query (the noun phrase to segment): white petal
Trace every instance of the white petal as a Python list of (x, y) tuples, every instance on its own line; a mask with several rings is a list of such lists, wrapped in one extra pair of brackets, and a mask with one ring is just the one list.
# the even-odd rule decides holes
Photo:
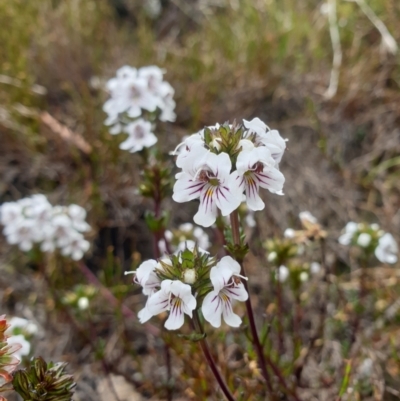
[(202, 308), (202, 312), (204, 317), (212, 326), (217, 328), (221, 326), (222, 302), (219, 296), (219, 292), (213, 291), (206, 295), (203, 301)]
[(144, 323), (150, 319), (153, 315), (149, 310), (147, 307), (147, 303), (146, 305), (143, 309), (138, 312), (138, 318), (140, 322), (140, 323)]
[(200, 200), (200, 205), (198, 211), (195, 215), (194, 220), (195, 223), (204, 227), (209, 227), (216, 221), (217, 213), (217, 206), (212, 196), (202, 195), (203, 196)]
[(176, 299), (172, 300), (171, 307), (168, 319), (166, 321), (164, 326), (169, 330), (174, 330), (178, 329), (183, 325), (184, 321), (184, 313), (182, 307), (182, 301), (178, 298), (174, 298)]
[(179, 203), (186, 202), (198, 198), (200, 195), (202, 190), (207, 183), (200, 181), (195, 181), (191, 175), (187, 173), (184, 172), (177, 174), (177, 180), (173, 188), (173, 200)]
[(147, 307), (149, 311), (153, 316), (168, 310), (169, 304), (169, 293), (168, 293), (162, 289), (150, 296), (147, 303)]

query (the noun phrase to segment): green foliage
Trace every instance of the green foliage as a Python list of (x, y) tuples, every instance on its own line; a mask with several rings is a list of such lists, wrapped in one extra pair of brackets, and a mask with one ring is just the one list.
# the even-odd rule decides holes
[(65, 368), (66, 364), (62, 363), (57, 364), (47, 363), (40, 357), (32, 359), (30, 368), (21, 370), (17, 370), (14, 374), (12, 383), (16, 392), (22, 397), (24, 401), (70, 401), (73, 394), (73, 390), (76, 385), (71, 375), (65, 374)]

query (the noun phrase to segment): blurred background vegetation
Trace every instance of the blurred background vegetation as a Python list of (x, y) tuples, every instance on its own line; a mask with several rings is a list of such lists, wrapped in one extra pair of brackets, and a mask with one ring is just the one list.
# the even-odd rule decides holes
[[(119, 401), (144, 397), (156, 399), (222, 399), (213, 395), (213, 382), (196, 347), (166, 333), (163, 339), (174, 350), (172, 366), (164, 360), (159, 338), (149, 337), (147, 331), (100, 296), (105, 287), (137, 311), (143, 301), (139, 292), (121, 273), (152, 255), (152, 240), (142, 216), (149, 205), (136, 191), (140, 177), (137, 157), (119, 149), (120, 138), (111, 136), (103, 123), (104, 83), (123, 65), (140, 66), (157, 65), (166, 69), (165, 79), (176, 89), (177, 122), (158, 126), (159, 143), (166, 152), (175, 148), (182, 137), (208, 125), (257, 116), (290, 140), (281, 168), (286, 177), (285, 197), (267, 197), (269, 207), (255, 215), (259, 226), (250, 241), (252, 250), (251, 269), (261, 316), (273, 302), (256, 278), (264, 279), (266, 260), (260, 241), (297, 225), (297, 214), (310, 209), (328, 231), (327, 261), (351, 283), (349, 255), (335, 241), (348, 220), (376, 222), (400, 240), (400, 57), (395, 44), (400, 42), (400, 5), (398, 0), (369, 0), (364, 1), (268, 0), (30, 0), (0, 1), (0, 203), (37, 193), (45, 193), (53, 204), (78, 203), (87, 209), (92, 230), (92, 251), (85, 262), (98, 279), (90, 282), (99, 292), (89, 313), (74, 312), (61, 301), (78, 284), (87, 284), (88, 277), (72, 263), (55, 256), (48, 260), (44, 275), (31, 260), (1, 240), (1, 294), (5, 312), (35, 316), (45, 329), (36, 351), (51, 358), (68, 360), (79, 384), (76, 400), (97, 400), (99, 389), (115, 398), (109, 382), (122, 380), (132, 386), (127, 397), (119, 394)], [(343, 399), (400, 400), (398, 325), (384, 327), (383, 335), (367, 337), (371, 322), (365, 326), (366, 336), (355, 355), (374, 353), (376, 381), (387, 390), (342, 395)], [(214, 349), (223, 368), (235, 370), (226, 376), (230, 384), (245, 389), (241, 400), (253, 399), (259, 392), (252, 350), (238, 347), (244, 331), (233, 335), (227, 330), (213, 335), (228, 347)], [(332, 366), (326, 361), (326, 373), (314, 392), (305, 393), (304, 400), (333, 400), (341, 388), (348, 354), (342, 354), (340, 364), (341, 379), (333, 379)], [(399, 298), (398, 277), (395, 267), (383, 274), (395, 278), (392, 288), (375, 295), (389, 306)], [(193, 210), (165, 204), (172, 209), (171, 226), (192, 220)], [(337, 89), (329, 93), (332, 69), (339, 74)], [(333, 64), (334, 50), (341, 52), (341, 63)], [(293, 363), (282, 362), (289, 375), (295, 369)], [(337, 11), (335, 21), (330, 13), (335, 3)], [(346, 322), (346, 302), (341, 323)]]

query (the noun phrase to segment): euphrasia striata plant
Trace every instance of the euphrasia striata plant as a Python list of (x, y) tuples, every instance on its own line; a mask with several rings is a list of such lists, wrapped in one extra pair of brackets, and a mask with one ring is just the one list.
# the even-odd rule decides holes
[(89, 231), (90, 227), (86, 220), (86, 212), (81, 206), (74, 204), (67, 206), (52, 206), (44, 195), (38, 194), (30, 197), (21, 199), (15, 202), (5, 202), (0, 207), (0, 222), (4, 227), (3, 232), (8, 242), (13, 245), (18, 245), (21, 250), (26, 252), (31, 250), (35, 244), (39, 245), (41, 251), (52, 253), (58, 248), (61, 250), (62, 255), (70, 257), (74, 260), (80, 260), (89, 248), (90, 244), (84, 237), (83, 233)]

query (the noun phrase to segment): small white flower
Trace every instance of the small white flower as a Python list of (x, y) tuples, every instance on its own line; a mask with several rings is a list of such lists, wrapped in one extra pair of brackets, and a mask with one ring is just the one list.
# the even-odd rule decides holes
[(317, 218), (314, 216), (308, 211), (304, 211), (299, 214), (299, 217), (302, 222), (303, 221), (308, 222), (312, 224), (317, 224), (318, 222)]
[(38, 328), (36, 324), (26, 319), (18, 317), (12, 317), (8, 322), (10, 326), (9, 327), (6, 331), (6, 334), (11, 335), (15, 330), (16, 329), (20, 329), (25, 333), (29, 335), (32, 335), (37, 333), (38, 332)]
[(270, 192), (280, 194), (282, 190), (285, 179), (283, 175), (279, 170), (275, 168), (275, 162), (271, 155), (270, 151), (265, 147), (259, 147), (249, 150), (240, 152), (238, 156), (236, 164), (239, 187), (245, 191), (247, 207), (254, 211), (263, 209), (265, 205), (259, 195), (259, 189), (260, 187), (268, 189)]
[(78, 300), (77, 304), (79, 309), (83, 311), (84, 310), (88, 309), (89, 305), (89, 299), (86, 297), (80, 297)]
[(7, 344), (9, 345), (20, 344), (21, 348), (17, 350), (14, 354), (17, 358), (21, 359), (24, 356), (30, 355), (31, 345), (22, 334), (17, 334), (19, 335), (13, 335), (7, 339)]
[(86, 241), (81, 233), (77, 232), (71, 232), (68, 243), (63, 246), (61, 250), (62, 255), (66, 256), (70, 256), (75, 261), (82, 259), (85, 252), (87, 252), (90, 247), (90, 242)]
[(289, 239), (293, 239), (295, 236), (295, 230), (291, 228), (287, 228), (284, 232), (284, 237)]
[(85, 221), (87, 214), (85, 209), (80, 206), (75, 204), (72, 204), (67, 207), (67, 213), (71, 220), (73, 228), (74, 228), (78, 231), (83, 232), (89, 231), (90, 229), (90, 225)]
[(360, 247), (366, 248), (371, 243), (371, 239), (372, 239), (370, 234), (366, 233), (362, 233), (358, 236), (357, 243)]
[(355, 233), (358, 231), (358, 224), (354, 222), (348, 222), (345, 227), (345, 233), (340, 236), (338, 240), (340, 244), (345, 245), (350, 245)]
[(124, 132), (129, 134), (128, 138), (120, 144), (120, 149), (127, 150), (133, 153), (137, 152), (141, 150), (145, 147), (151, 147), (157, 142), (157, 138), (152, 131), (152, 127), (151, 123), (140, 118), (133, 122), (129, 124), (124, 128)]
[(191, 163), (185, 163), (182, 171), (176, 175), (177, 180), (174, 186), (173, 200), (180, 203), (200, 198), (200, 207), (194, 218), (195, 223), (208, 228), (215, 222), (219, 208), (223, 216), (227, 216), (241, 204), (242, 192), (238, 185), (235, 175), (230, 173), (231, 167), (231, 162), (228, 154), (224, 153), (217, 155), (208, 151), (202, 147), (193, 147), (187, 159)]
[(375, 250), (375, 255), (380, 262), (392, 264), (396, 263), (398, 259), (397, 255), (398, 251), (398, 246), (394, 238), (390, 233), (385, 233), (379, 240), (378, 246)]
[(192, 317), (192, 312), (196, 306), (196, 298), (192, 295), (190, 285), (185, 284), (178, 280), (164, 280), (161, 284), (161, 289), (149, 297), (145, 309), (147, 310), (138, 316), (142, 324), (149, 318), (165, 311), (169, 311), (169, 316), (164, 325), (168, 330), (175, 330), (180, 328), (184, 322), (184, 313)]
[[(134, 282), (142, 286), (144, 295), (151, 295), (156, 292), (157, 288), (160, 288), (161, 282), (156, 273), (156, 269), (162, 266), (155, 260), (150, 259), (144, 262), (139, 266), (135, 273)], [(165, 259), (165, 261), (169, 261), (169, 259)]]
[(270, 262), (274, 262), (272, 261), (276, 260), (277, 256), (277, 254), (274, 250), (272, 253), (271, 251), (268, 255), (268, 256), (267, 260)]
[(305, 282), (308, 281), (309, 277), (308, 273), (303, 271), (303, 272), (300, 273), (299, 278), (301, 282)]
[(289, 270), (286, 266), (282, 265), (276, 270), (276, 279), (281, 282), (283, 283), (284, 282), (288, 279), (289, 275)]
[(321, 269), (321, 265), (317, 262), (312, 262), (310, 266), (310, 272), (313, 274), (317, 274), (319, 273)]
[(204, 299), (202, 306), (202, 312), (205, 319), (214, 327), (220, 327), (221, 323), (221, 315), (227, 324), (233, 327), (238, 327), (242, 321), (240, 317), (232, 311), (232, 300), (247, 301), (248, 295), (240, 278), (247, 279), (240, 275), (240, 265), (234, 259), (229, 256), (225, 256), (210, 270), (210, 278), (214, 288)]

